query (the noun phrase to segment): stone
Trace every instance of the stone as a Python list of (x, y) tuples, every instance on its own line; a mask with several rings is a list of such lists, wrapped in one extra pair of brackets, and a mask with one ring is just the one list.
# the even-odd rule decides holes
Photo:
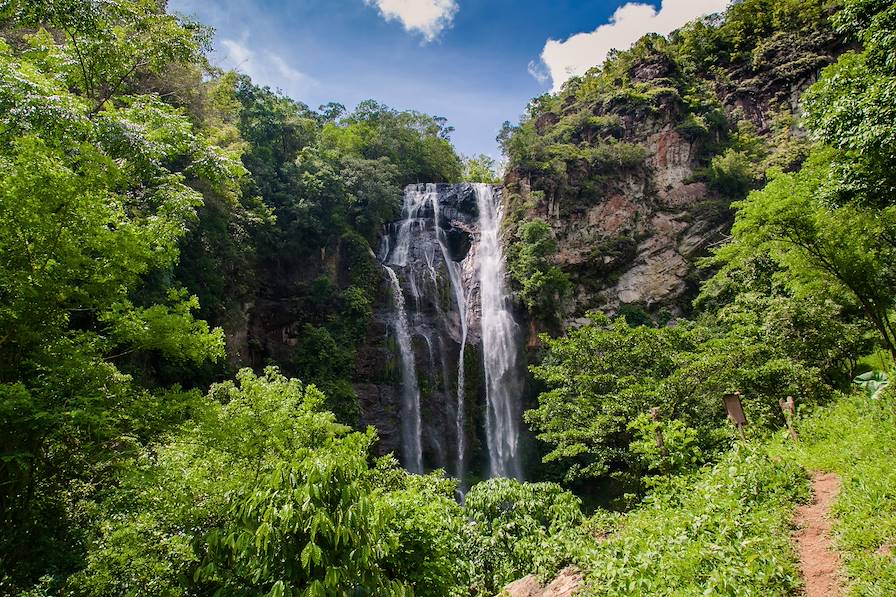
[(571, 597), (577, 594), (582, 585), (583, 577), (579, 570), (574, 567), (566, 567), (547, 586), (543, 586), (534, 575), (529, 575), (508, 585), (499, 593), (499, 597)]

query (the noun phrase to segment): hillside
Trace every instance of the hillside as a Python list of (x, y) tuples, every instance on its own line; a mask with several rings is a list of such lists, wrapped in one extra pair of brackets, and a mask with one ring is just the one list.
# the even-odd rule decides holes
[[(652, 35), (532, 103), (520, 122), (501, 130), (509, 165), (501, 183), (488, 159), (458, 156), (446, 119), (367, 100), (350, 110), (335, 102), (313, 108), (211, 63), (211, 30), (153, 0), (21, 0), (0, 3), (0, 549), (0, 596), (495, 595), (514, 580), (532, 588), (555, 579), (583, 595), (796, 595), (815, 586), (795, 524), (804, 520), (831, 559), (824, 581), (847, 595), (888, 595), (896, 592), (896, 478), (892, 473), (896, 336), (896, 5), (890, 0), (738, 0), (725, 13), (689, 24), (667, 38)], [(805, 511), (827, 486), (827, 498)]]
[[(691, 313), (690, 304), (706, 274), (697, 268), (698, 260), (727, 238), (733, 221), (732, 203), (764, 184), (767, 168), (796, 169), (807, 155), (806, 133), (800, 124), (802, 94), (849, 44), (845, 36), (831, 26), (829, 19), (839, 4), (826, 0), (803, 2), (738, 2), (722, 19), (711, 17), (689, 24), (669, 37), (645, 36), (630, 50), (616, 53), (604, 65), (566, 83), (560, 92), (533, 99), (520, 125), (505, 124), (502, 140), (510, 161), (506, 184), (510, 194), (511, 232), (537, 218), (549, 224), (557, 246), (551, 260), (572, 281), (560, 302), (551, 306), (530, 304), (534, 315), (550, 324), (558, 314), (567, 320), (581, 318), (590, 309), (668, 317)], [(523, 269), (515, 277), (525, 293), (536, 293)], [(512, 234), (513, 242), (524, 244), (520, 234)]]

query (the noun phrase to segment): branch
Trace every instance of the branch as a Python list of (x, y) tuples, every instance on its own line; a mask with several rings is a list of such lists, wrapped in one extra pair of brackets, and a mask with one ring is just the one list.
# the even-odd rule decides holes
[(64, 30), (71, 40), (73, 46), (77, 55), (84, 82), (86, 88), (85, 91), (89, 97), (92, 93), (92, 78), (89, 74), (84, 57), (73, 33), (65, 26)]
[(100, 99), (88, 115), (88, 118), (92, 119), (102, 108), (106, 101), (107, 101), (113, 97), (125, 80), (139, 68), (148, 64), (149, 63), (142, 60), (140, 60), (133, 65), (125, 74), (121, 76), (117, 83)]

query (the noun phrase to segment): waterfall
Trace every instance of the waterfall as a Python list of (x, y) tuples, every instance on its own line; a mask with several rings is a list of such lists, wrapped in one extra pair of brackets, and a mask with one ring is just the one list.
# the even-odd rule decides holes
[(455, 473), (458, 479), (463, 479), (465, 474), (466, 433), (465, 428), (466, 407), (465, 402), (465, 350), (468, 332), (467, 311), (467, 298), (462, 283), (459, 264), (451, 259), (448, 251), (445, 232), (440, 225), (439, 199), (437, 190), (428, 188), (433, 208), (437, 239), (449, 276), (450, 283), (461, 326), (461, 337), (458, 363), (455, 426), (457, 449), (457, 453)]
[(519, 329), (513, 317), (511, 297), (507, 285), (502, 247), (499, 234), (502, 215), (491, 185), (477, 184), (475, 188), (479, 213), (480, 238), (478, 251), (481, 304), (482, 352), (483, 356), (486, 397), (486, 428), (490, 465), (490, 475), (522, 479), (522, 468), (519, 456), (519, 424), (521, 416), (521, 374), (519, 358)]
[[(500, 237), (502, 213), (500, 196), (490, 184), (439, 185), (409, 185), (405, 190), (400, 221), (387, 225), (378, 257), (387, 273), (393, 297), (393, 308), (380, 320), (392, 330), (397, 343), (401, 377), (400, 391), (395, 394), (395, 410), (400, 412), (400, 451), (405, 468), (416, 473), (450, 464), (457, 478), (464, 480), (472, 466), (488, 465), (487, 475), (522, 478), (519, 445), (523, 375), (520, 330), (514, 320)], [(474, 346), (482, 355), (481, 370), (475, 372), (482, 391), (467, 395), (466, 381), (472, 372), (466, 370), (465, 355)], [(479, 437), (467, 424), (470, 414), (480, 412), (484, 410), (485, 449), (482, 454), (472, 449), (470, 440)]]
[(410, 471), (419, 474), (423, 474), (422, 449), (422, 432), (419, 383), (416, 373), (414, 354), (405, 305), (404, 295), (397, 275), (393, 269), (388, 266), (384, 266), (390, 280), (395, 304), (395, 316), (393, 325), (402, 363), (402, 390), (401, 413), (402, 450), (405, 467)]

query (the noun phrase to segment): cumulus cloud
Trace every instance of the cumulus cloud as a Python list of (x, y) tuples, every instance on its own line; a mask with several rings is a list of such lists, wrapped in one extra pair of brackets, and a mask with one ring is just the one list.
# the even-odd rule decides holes
[(545, 68), (544, 64), (534, 60), (531, 60), (528, 65), (528, 73), (540, 83), (543, 84), (550, 78), (550, 75)]
[(248, 34), (243, 34), (239, 40), (228, 38), (221, 39), (219, 55), (221, 66), (239, 71), (251, 77), (255, 83), (280, 89), (292, 97), (298, 99), (317, 83), (313, 78), (290, 65), (281, 55), (271, 50), (266, 50), (255, 51), (250, 44)]
[(380, 14), (388, 21), (395, 20), (400, 21), (406, 31), (421, 33), (426, 42), (431, 42), (446, 28), (450, 26), (459, 7), (456, 0), (364, 0), (366, 4), (378, 7)]
[[(611, 18), (609, 23), (600, 26), (592, 32), (576, 34), (563, 41), (548, 39), (541, 55), (541, 60), (553, 83), (553, 88), (556, 92), (569, 78), (583, 74), (592, 67), (603, 63), (612, 49), (625, 50), (645, 34), (654, 33), (667, 35), (693, 19), (725, 10), (731, 0), (662, 0), (659, 10), (648, 4), (630, 3), (621, 6)], [(530, 64), (529, 72), (542, 83), (536, 73), (543, 74), (544, 70)]]

